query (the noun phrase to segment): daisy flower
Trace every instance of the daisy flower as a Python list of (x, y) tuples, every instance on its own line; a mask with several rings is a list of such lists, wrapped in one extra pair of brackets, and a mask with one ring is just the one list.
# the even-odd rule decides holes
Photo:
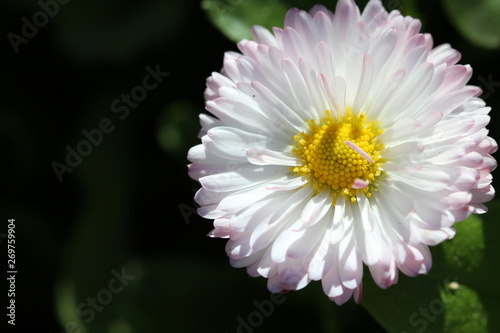
[(283, 29), (274, 28), (272, 32), (260, 26), (253, 27), (253, 40), (243, 40), (238, 43), (239, 52), (226, 52), (221, 73), (214, 72), (207, 80), (206, 108), (212, 115), (200, 114), (202, 143), (189, 150), (189, 175), (203, 186), (195, 195), (201, 217), (215, 220), (211, 237), (227, 238), (226, 252), (233, 267), (245, 267), (251, 277), (267, 277), (269, 291), (276, 292), (301, 289), (313, 280), (320, 280), (325, 294), (339, 305), (353, 297), (357, 303), (361, 298), (363, 270), (365, 264), (377, 285), (384, 289), (397, 282), (399, 271), (411, 277), (430, 272), (432, 261), (429, 247), (454, 237), (453, 224), (473, 214), (486, 213), (484, 203), (494, 196), (491, 173), (497, 162), (489, 155), (497, 149), (497, 143), (488, 136), (489, 109), (479, 97), (481, 91), (478, 87), (466, 85), (472, 74), (470, 65), (457, 65), (461, 54), (446, 44), (434, 47), (432, 36), (420, 33), (421, 22), (398, 11), (387, 12), (379, 0), (370, 1), (362, 13), (352, 0), (339, 0), (334, 14), (318, 4), (308, 12), (293, 8), (287, 13)]

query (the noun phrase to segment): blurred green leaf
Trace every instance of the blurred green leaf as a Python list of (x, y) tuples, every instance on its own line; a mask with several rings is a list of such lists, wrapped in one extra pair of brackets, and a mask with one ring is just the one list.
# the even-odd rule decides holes
[(452, 23), (459, 32), (474, 45), (491, 49), (500, 47), (500, 1), (496, 0), (443, 0), (443, 4)]
[(180, 159), (185, 160), (188, 149), (192, 146), (198, 144), (197, 133), (199, 131), (198, 108), (193, 103), (186, 100), (178, 100), (171, 103), (162, 111), (158, 122), (157, 135), (157, 139), (161, 147), (167, 152)]
[[(270, 29), (273, 27), (283, 27), (284, 18), (288, 10), (294, 7), (306, 10), (311, 9), (317, 2), (309, 0), (202, 0), (202, 8), (206, 10), (211, 21), (224, 34), (233, 41), (237, 42), (243, 39), (252, 39), (251, 28), (255, 25), (260, 25)], [(406, 15), (411, 15), (418, 17), (418, 10), (417, 5), (410, 0), (393, 1), (391, 0), (384, 0), (384, 5), (388, 11), (399, 10)], [(364, 8), (368, 0), (361, 0), (356, 2), (361, 11)], [(335, 3), (330, 4), (326, 4), (331, 11), (335, 11)]]
[(130, 333), (135, 332), (146, 333), (169, 332), (267, 332), (292, 331), (299, 325), (304, 325), (304, 315), (310, 316), (313, 320), (306, 320), (307, 325), (313, 332), (336, 333), (340, 332), (335, 325), (335, 310), (328, 312), (329, 330), (322, 329), (320, 303), (315, 301), (311, 293), (271, 294), (267, 291), (264, 279), (250, 279), (244, 270), (237, 271), (225, 263), (218, 262), (205, 257), (193, 257), (182, 254), (177, 254), (153, 259), (133, 260), (124, 266), (130, 278), (129, 284), (113, 296), (112, 301), (100, 312), (96, 313), (96, 320), (83, 324), (87, 332), (100, 333)]
[[(107, 318), (97, 311), (95, 318), (86, 323), (89, 318), (85, 313), (93, 307), (88, 303), (90, 299), (98, 297), (100, 291), (107, 289), (114, 270), (121, 272), (124, 263), (129, 260), (131, 250), (127, 243), (127, 238), (131, 213), (131, 199), (132, 195), (130, 177), (133, 164), (130, 151), (131, 139), (130, 122), (118, 122), (108, 107), (109, 101), (115, 97), (104, 94), (95, 100), (89, 106), (82, 122), (78, 122), (74, 140), (67, 143), (78, 152), (78, 146), (87, 141), (90, 152), (81, 156), (81, 162), (74, 166), (72, 173), (64, 175), (64, 181), (69, 181), (70, 177), (78, 182), (83, 196), (72, 235), (67, 240), (67, 245), (64, 251), (63, 268), (56, 285), (56, 306), (61, 325), (68, 331), (84, 332), (97, 332), (92, 327), (105, 324)], [(98, 144), (91, 143), (82, 133), (83, 129), (95, 132), (101, 121), (107, 117), (112, 123), (113, 131), (106, 133), (100, 132), (101, 137), (92, 139)], [(82, 331), (68, 327), (76, 327)]]
[(277, 0), (202, 0), (202, 8), (206, 10), (211, 21), (230, 39), (236, 42), (242, 39), (252, 39), (251, 30), (252, 26), (256, 25), (260, 25), (270, 29), (275, 26), (282, 26), (286, 12), (289, 8), (282, 2)]
[[(378, 327), (366, 311), (352, 302), (339, 307), (325, 296), (320, 282), (314, 282), (303, 290), (284, 294), (270, 294), (266, 287), (267, 280), (263, 278), (249, 278), (244, 269), (235, 269), (229, 266), (226, 261), (215, 260), (203, 255), (193, 256), (179, 253), (153, 258), (135, 259), (125, 264), (125, 269), (130, 278), (129, 283), (120, 292), (113, 294), (112, 300), (99, 312), (95, 311), (96, 319), (88, 323), (84, 322), (89, 316), (80, 317), (77, 325), (86, 332), (99, 333), (133, 333), (181, 332), (185, 333), (212, 332), (222, 333), (236, 332), (247, 333), (254, 332), (264, 333), (307, 331), (318, 333), (360, 332), (368, 327)], [(76, 291), (65, 285), (66, 293), (61, 294), (61, 302), (67, 304), (67, 313), (75, 312), (72, 300)], [(100, 288), (106, 288), (107, 284), (103, 284)], [(382, 331), (370, 330), (375, 333)]]
[(494, 256), (500, 252), (500, 230), (496, 225), (495, 217), (500, 213), (500, 207), (497, 201), (489, 204), (490, 212), (482, 217), (483, 221), (475, 214), (465, 221), (455, 224), (457, 231), (455, 238), (432, 249), (433, 255), (433, 267), (429, 275), (412, 278), (401, 275), (398, 284), (386, 290), (379, 289), (370, 277), (365, 279), (364, 294), (362, 303), (375, 318), (390, 332), (398, 333), (405, 332), (431, 332), (469, 333), (494, 332), (499, 327), (500, 309), (497, 300), (500, 295), (500, 289), (497, 282), (500, 278), (500, 269), (495, 265), (498, 261)]

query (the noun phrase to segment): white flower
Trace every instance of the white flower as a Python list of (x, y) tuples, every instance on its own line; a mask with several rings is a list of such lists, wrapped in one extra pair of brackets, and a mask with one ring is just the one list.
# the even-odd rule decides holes
[(472, 213), (485, 213), (487, 208), (483, 204), (494, 196), (491, 173), (497, 163), (490, 155), (498, 146), (488, 135), (489, 109), (478, 96), (481, 92), (479, 88), (466, 85), (472, 74), (471, 66), (456, 65), (461, 54), (446, 44), (434, 48), (431, 35), (419, 33), (420, 21), (394, 11), (387, 13), (379, 0), (371, 0), (362, 13), (352, 0), (339, 0), (334, 14), (318, 4), (309, 13), (292, 8), (286, 16), (284, 29), (275, 28), (272, 33), (260, 26), (253, 28), (253, 41), (243, 40), (237, 44), (241, 53), (226, 52), (221, 73), (214, 73), (207, 79), (206, 108), (213, 116), (201, 115), (201, 144), (189, 150), (189, 174), (203, 185), (195, 196), (201, 217), (216, 220), (210, 236), (228, 238), (226, 250), (233, 267), (247, 267), (248, 275), (267, 277), (270, 292), (302, 289), (312, 280), (321, 280), (325, 294), (339, 305), (353, 296), (358, 303), (361, 296), (363, 264), (367, 265), (375, 282), (383, 289), (397, 283), (398, 270), (409, 276), (428, 273), (432, 262), (428, 245), (435, 245), (454, 236), (453, 224), (466, 218)]

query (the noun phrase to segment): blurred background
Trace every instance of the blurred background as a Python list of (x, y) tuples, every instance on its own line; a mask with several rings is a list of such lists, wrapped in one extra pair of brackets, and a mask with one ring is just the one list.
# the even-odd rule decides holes
[[(0, 74), (0, 149), (2, 153), (0, 199), (2, 217), (1, 236), (7, 234), (7, 219), (16, 219), (16, 331), (123, 333), (142, 332), (267, 332), (307, 330), (311, 332), (387, 332), (362, 305), (347, 304), (339, 308), (324, 296), (319, 283), (312, 283), (305, 290), (274, 296), (267, 291), (266, 280), (248, 278), (244, 269), (231, 269), (224, 251), (225, 240), (209, 239), (206, 235), (212, 228), (212, 222), (196, 216), (193, 195), (199, 185), (187, 176), (187, 150), (198, 142), (198, 114), (204, 111), (203, 93), (207, 76), (221, 68), (224, 51), (237, 49), (232, 39), (246, 33), (249, 22), (282, 26), (283, 10), (295, 5), (307, 10), (317, 2), (307, 0), (287, 1), (263, 1), (227, 0), (211, 1), (187, 0), (106, 1), (50, 0), (3, 0), (0, 5), (0, 22), (4, 36)], [(471, 64), (475, 71), (470, 83), (483, 88), (485, 101), (492, 107), (491, 137), (499, 133), (500, 90), (498, 16), (500, 6), (496, 0), (482, 9), (482, 17), (472, 9), (487, 3), (461, 1), (459, 9), (448, 1), (407, 1), (384, 1), (387, 6), (423, 19), (423, 31), (432, 33), (436, 44), (448, 42), (462, 53), (462, 64)], [(2, 251), (6, 251), (5, 238), (0, 238)], [(336, 1), (323, 3), (332, 10)], [(413, 325), (409, 328), (420, 330), (423, 324)], [(493, 331), (491, 323), (484, 326)]]

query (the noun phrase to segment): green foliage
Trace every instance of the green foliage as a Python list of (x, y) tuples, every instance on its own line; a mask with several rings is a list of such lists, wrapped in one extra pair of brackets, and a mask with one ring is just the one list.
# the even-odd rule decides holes
[(495, 218), (500, 212), (500, 206), (497, 202), (490, 204), (490, 212), (481, 219), (477, 216), (472, 216), (468, 219), (455, 225), (457, 233), (454, 239), (443, 243), (433, 249), (433, 267), (429, 275), (412, 278), (400, 275), (400, 280), (397, 285), (385, 290), (378, 288), (370, 278), (365, 279), (364, 298), (362, 303), (375, 318), (391, 333), (411, 332), (448, 332), (452, 333), (493, 332), (495, 327), (499, 327), (500, 309), (496, 300), (500, 297), (500, 290), (497, 283), (500, 278), (500, 269), (495, 265), (496, 259), (491, 258), (492, 254), (500, 252), (499, 238), (500, 230), (496, 226)]
[(443, 4), (450, 19), (457, 30), (472, 43), (478, 46), (490, 49), (500, 47), (500, 1), (496, 0), (443, 0)]
[(256, 0), (252, 1), (240, 0), (202, 0), (202, 8), (206, 10), (211, 20), (227, 37), (236, 42), (242, 39), (251, 39), (251, 29), (253, 25), (260, 25), (269, 29), (275, 26), (282, 26), (285, 14), (289, 7), (285, 6), (284, 3), (278, 0)]
[(191, 125), (199, 122), (198, 117), (196, 116), (199, 111), (195, 105), (186, 100), (176, 100), (167, 106), (162, 112), (158, 122), (157, 135), (157, 139), (161, 147), (167, 152), (180, 159), (185, 158), (185, 155), (189, 148), (198, 143), (197, 135), (198, 129)]
[[(94, 147), (91, 155), (85, 158), (79, 166), (75, 168), (74, 174), (81, 185), (85, 198), (78, 210), (73, 232), (64, 251), (64, 267), (56, 284), (57, 312), (62, 326), (78, 327), (83, 332), (106, 332), (106, 330), (94, 330), (95, 326), (109, 325), (108, 317), (96, 315), (87, 326), (85, 322), (89, 317), (84, 313), (93, 307), (87, 304), (88, 298), (96, 298), (101, 290), (107, 289), (114, 270), (120, 272), (124, 264), (130, 257), (130, 249), (126, 244), (130, 218), (131, 183), (126, 180), (130, 178), (132, 164), (126, 150), (132, 133), (119, 129), (112, 133), (103, 135), (102, 143)], [(85, 128), (91, 128), (96, 117), (110, 114), (109, 110), (90, 106), (86, 121), (90, 125)], [(113, 97), (103, 95), (102, 99), (106, 101)], [(116, 123), (116, 126), (125, 127), (126, 123)], [(76, 139), (81, 140), (81, 133), (77, 133)], [(99, 99), (97, 105), (101, 104)]]
[[(181, 203), (194, 213), (193, 192), (194, 182), (186, 175), (187, 149), (197, 143), (198, 113), (203, 112), (203, 84), (210, 72), (220, 68), (222, 53), (228, 49), (226, 38), (212, 29), (205, 16), (226, 36), (235, 41), (251, 37), (251, 26), (282, 27), (286, 11), (293, 6), (308, 10), (318, 2), (311, 0), (243, 0), (51, 1), (7, 0), (0, 4), (4, 31), (22, 35), (27, 21), (43, 20), (43, 5), (60, 4), (57, 14), (49, 15), (17, 53), (8, 45), (0, 71), (3, 79), (1, 83), (0, 132), (3, 156), (1, 206), (6, 218), (15, 217), (20, 270), (17, 297), (19, 308), (17, 328), (21, 331), (100, 333), (165, 332), (236, 332), (240, 317), (246, 321), (257, 310), (254, 301), (262, 303), (271, 299), (264, 278), (250, 279), (244, 269), (230, 268), (224, 255), (225, 240), (208, 240), (205, 236), (213, 223), (191, 214), (188, 225), (178, 208)], [(350, 302), (340, 307), (328, 300), (321, 289), (321, 283), (313, 282), (303, 290), (285, 294), (286, 302), (274, 305), (273, 311), (254, 332), (306, 331), (323, 333), (360, 332), (497, 332), (500, 326), (498, 254), (499, 250), (498, 203), (491, 203), (491, 213), (458, 224), (455, 239), (433, 248), (434, 267), (429, 275), (412, 278), (401, 276), (399, 284), (386, 290), (376, 287), (367, 271), (362, 307)], [(498, 106), (498, 76), (490, 74), (497, 62), (499, 51), (479, 52), (471, 45), (480, 45), (491, 48), (499, 46), (498, 5), (495, 1), (445, 1), (442, 9), (439, 2), (407, 0), (383, 0), (386, 8), (399, 10), (429, 23), (424, 30), (440, 41), (463, 44), (459, 49), (475, 70), (473, 80), (478, 78), (488, 96), (487, 104)], [(173, 74), (123, 121), (111, 108), (113, 101), (130, 92), (132, 87), (141, 83), (145, 66), (158, 64)], [(75, 148), (84, 137), (81, 130), (97, 128), (100, 120), (109, 116), (117, 130), (105, 135), (102, 144), (93, 146), (93, 151), (60, 182), (51, 166), (52, 161), (65, 162), (67, 145)], [(105, 304), (110, 281), (123, 269), (134, 278), (121, 292), (112, 294), (112, 299), (90, 321), (88, 299), (101, 297)], [(445, 24), (444, 7), (457, 30), (467, 36), (467, 42)], [(325, 1), (324, 5), (334, 11), (336, 1)], [(497, 133), (498, 125), (491, 123), (491, 133)], [(0, 233), (0, 241), (4, 244), (4, 228)], [(358, 0), (361, 9), (368, 0)]]
[[(282, 27), (285, 15), (288, 10), (293, 7), (297, 7), (301, 9), (308, 10), (320, 2), (308, 0), (202, 0), (202, 7), (207, 13), (213, 24), (224, 34), (231, 40), (236, 42), (243, 39), (251, 39), (251, 28), (255, 25), (260, 25), (270, 29), (273, 27)], [(410, 0), (387, 0), (383, 2), (388, 10), (397, 9), (408, 15), (417, 15), (418, 11), (416, 4)], [(363, 9), (367, 2), (367, 0), (357, 1), (358, 6)], [(328, 8), (333, 11), (335, 10), (333, 5)], [(326, 2), (322, 4), (329, 6)]]
[[(305, 0), (219, 0), (202, 0), (202, 8), (206, 10), (211, 21), (216, 26), (230, 39), (234, 41), (251, 38), (251, 26), (256, 25), (261, 25), (269, 29), (275, 26), (282, 27), (286, 11), (292, 7), (296, 6), (302, 9), (308, 10), (317, 2)], [(483, 0), (479, 1), (465, 0), (441, 0), (450, 21), (460, 33), (474, 45), (486, 48), (500, 48), (500, 1), (494, 0)], [(403, 14), (415, 17), (426, 23), (426, 16), (414, 0), (387, 0), (383, 2), (387, 10), (400, 10)], [(368, 1), (361, 0), (356, 2), (362, 10)], [(333, 6), (329, 9), (334, 10)]]
[[(398, 333), (423, 332), (449, 333), (493, 332), (495, 327), (499, 327), (500, 308), (495, 301), (500, 295), (500, 289), (496, 286), (500, 278), (500, 271), (494, 263), (498, 261), (491, 255), (500, 252), (499, 242), (494, 240), (500, 238), (500, 229), (495, 228), (494, 216), (500, 213), (498, 204), (494, 203), (489, 205), (493, 211), (481, 218), (475, 215), (456, 225), (457, 233), (454, 239), (432, 249), (433, 257), (433, 268), (428, 275), (415, 278), (410, 278), (400, 274), (399, 283), (387, 290), (380, 289), (369, 276), (369, 271), (365, 273), (364, 295), (362, 305), (390, 332)], [(264, 1), (226, 0), (203, 0), (203, 7), (212, 21), (226, 36), (235, 41), (245, 38), (251, 38), (250, 27), (255, 24), (261, 25), (269, 29), (274, 26), (282, 27), (286, 10), (292, 7), (288, 1)], [(492, 0), (475, 1), (465, 1), (443, 0), (449, 16), (456, 28), (473, 44), (489, 48), (500, 47), (500, 2)], [(411, 15), (426, 22), (426, 16), (420, 17), (421, 12), (416, 3), (409, 0), (398, 2), (391, 1), (383, 3), (388, 10), (398, 9), (406, 15)], [(301, 1), (300, 7), (307, 10), (314, 4)], [(367, 1), (361, 1), (357, 3), (362, 9)]]

